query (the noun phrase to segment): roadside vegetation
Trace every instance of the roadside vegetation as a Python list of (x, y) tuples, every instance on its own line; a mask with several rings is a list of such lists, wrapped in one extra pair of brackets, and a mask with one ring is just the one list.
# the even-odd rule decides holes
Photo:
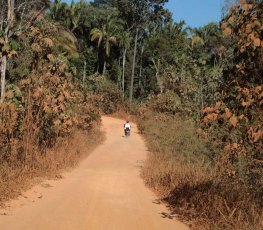
[[(5, 9), (16, 19), (6, 18), (7, 14), (2, 15), (5, 20), (1, 22), (0, 39), (1, 76), (2, 85), (1, 90), (0, 118), (0, 203), (19, 194), (37, 178), (42, 177), (59, 177), (61, 170), (73, 166), (96, 146), (103, 141), (104, 135), (100, 130), (100, 114), (114, 112), (116, 106), (121, 99), (120, 92), (114, 83), (98, 74), (90, 77), (88, 83), (83, 81), (83, 75), (79, 73), (76, 63), (82, 57), (78, 50), (76, 37), (69, 29), (65, 28), (51, 20), (50, 14), (45, 11), (49, 7), (46, 2), (40, 1), (38, 6), (34, 2), (20, 1), (12, 12), (12, 6), (4, 4)], [(23, 5), (28, 15), (23, 18), (19, 9)], [(36, 13), (40, 14), (32, 21), (27, 16), (33, 17)], [(9, 33), (16, 33), (9, 37)], [(11, 30), (7, 35), (7, 29)]]
[(263, 228), (263, 143), (263, 110), (263, 86), (262, 82), (263, 70), (263, 5), (262, 1), (226, 1), (221, 23), (212, 22), (199, 28), (188, 28), (184, 21), (174, 22), (170, 11), (165, 8), (166, 0), (124, 0), (112, 1), (108, 0), (78, 1), (68, 4), (59, 0), (20, 1), (2, 0), (0, 14), (0, 58), (1, 80), (0, 117), (0, 202), (15, 196), (34, 178), (42, 176), (58, 176), (61, 170), (76, 164), (85, 154), (87, 149), (92, 149), (104, 139), (99, 129), (101, 114), (134, 115), (151, 151), (141, 172), (146, 184), (157, 192), (162, 200), (168, 204), (172, 212), (188, 220), (193, 229), (249, 229), (258, 230)]
[[(263, 225), (262, 199), (263, 191), (262, 175), (263, 171), (262, 162), (263, 156), (262, 105), (263, 101), (262, 68), (263, 47), (262, 38), (262, 2), (250, 4), (245, 3), (231, 7), (227, 17), (221, 22), (222, 30), (216, 30), (218, 34), (217, 40), (215, 35), (199, 43), (198, 52), (202, 61), (201, 65), (186, 69), (182, 72), (172, 71), (164, 74), (161, 78), (163, 82), (161, 93), (148, 96), (146, 104), (137, 111), (139, 128), (145, 136), (151, 151), (142, 171), (142, 175), (147, 185), (154, 189), (160, 196), (163, 201), (170, 205), (172, 214), (178, 214), (191, 221), (193, 229), (262, 229)], [(212, 42), (215, 42), (212, 49), (218, 48), (217, 52), (207, 52)], [(194, 78), (198, 72), (202, 72), (201, 79)], [(191, 62), (195, 63), (196, 57), (188, 57)], [(208, 30), (204, 34), (209, 35)]]

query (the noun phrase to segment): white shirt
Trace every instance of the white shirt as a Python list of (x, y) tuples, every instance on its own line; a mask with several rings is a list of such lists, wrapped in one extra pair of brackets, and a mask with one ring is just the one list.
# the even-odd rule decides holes
[(131, 129), (131, 127), (130, 123), (125, 123), (124, 128), (124, 129), (128, 128)]

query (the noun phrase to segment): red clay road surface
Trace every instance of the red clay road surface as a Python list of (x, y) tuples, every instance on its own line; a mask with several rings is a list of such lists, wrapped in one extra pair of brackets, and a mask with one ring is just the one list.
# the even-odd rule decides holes
[(123, 137), (123, 125), (124, 121), (117, 119), (107, 117), (103, 117), (103, 128), (106, 132), (106, 141), (90, 154), (77, 168), (70, 172), (63, 174), (63, 179), (55, 181), (46, 181), (24, 193), (19, 199), (11, 201), (8, 208), (4, 210), (0, 210), (0, 230), (188, 230), (186, 225), (167, 215), (169, 213), (165, 206), (156, 201), (155, 195), (144, 185), (143, 181), (140, 177), (140, 168), (147, 154), (147, 150), (143, 139), (138, 134), (134, 124), (131, 136), (127, 138)]

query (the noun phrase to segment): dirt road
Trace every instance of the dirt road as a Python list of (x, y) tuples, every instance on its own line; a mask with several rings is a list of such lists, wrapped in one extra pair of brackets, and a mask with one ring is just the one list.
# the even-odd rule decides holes
[(103, 117), (103, 127), (106, 132), (106, 141), (100, 146), (85, 160), (74, 171), (63, 174), (63, 179), (55, 181), (46, 181), (26, 192), (17, 200), (10, 202), (9, 207), (4, 210), (0, 210), (0, 229), (3, 230), (171, 230), (184, 230), (188, 229), (186, 226), (168, 215), (168, 211), (163, 205), (156, 202), (156, 198), (152, 192), (146, 188), (139, 174), (142, 163), (146, 156), (147, 152), (146, 147), (141, 137), (137, 134), (137, 130), (133, 126), (132, 135), (128, 138), (123, 138), (123, 121), (107, 117)]

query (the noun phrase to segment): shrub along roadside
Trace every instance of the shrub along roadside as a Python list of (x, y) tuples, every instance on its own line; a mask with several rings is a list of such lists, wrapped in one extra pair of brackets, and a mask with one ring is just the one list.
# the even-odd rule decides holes
[(163, 201), (169, 204), (172, 213), (178, 214), (185, 218), (193, 224), (193, 229), (247, 229), (256, 230), (262, 229), (262, 210), (259, 209), (249, 194), (249, 189), (244, 185), (228, 180), (220, 169), (219, 163), (213, 160), (213, 146), (204, 138), (205, 134), (196, 129), (193, 122), (176, 116), (169, 116), (144, 110), (140, 115), (138, 121), (138, 126), (141, 132), (145, 135), (150, 152), (142, 170), (142, 175), (147, 185), (152, 188), (159, 194)]
[(0, 171), (0, 206), (3, 206), (5, 202), (18, 196), (25, 190), (46, 178), (53, 178), (57, 179), (61, 178), (60, 173), (77, 165), (79, 161), (85, 157), (98, 145), (103, 141), (105, 137), (100, 128), (99, 124), (88, 132), (77, 130), (72, 133), (68, 138), (59, 140), (54, 147), (43, 153), (34, 152), (34, 160), (32, 164), (25, 167), (22, 165), (17, 165), (17, 167), (11, 167), (6, 164), (1, 164)]
[(88, 100), (91, 105), (95, 108), (97, 108), (100, 113), (105, 114), (110, 114), (116, 112), (122, 104), (123, 103), (121, 99), (121, 92), (118, 88), (116, 84), (115, 84), (105, 76), (104, 76), (97, 73), (93, 75), (88, 77), (88, 82), (87, 80), (88, 88), (89, 92), (93, 92), (88, 95)]
[[(36, 177), (50, 175), (56, 175), (60, 169), (64, 168), (77, 162), (81, 153), (84, 152), (80, 148), (85, 145), (86, 150), (100, 143), (103, 135), (97, 128), (100, 123), (99, 109), (93, 104), (89, 100), (87, 95), (91, 95), (77, 79), (72, 70), (70, 59), (73, 56), (64, 53), (62, 48), (69, 45), (76, 51), (76, 45), (71, 41), (65, 41), (62, 43), (56, 40), (56, 36), (58, 28), (48, 21), (41, 17), (31, 26), (29, 31), (19, 37), (18, 42), (22, 44), (16, 57), (11, 60), (7, 74), (10, 80), (6, 87), (6, 92), (4, 100), (0, 105), (0, 203), (6, 199), (16, 196), (22, 188), (29, 184), (32, 179)], [(28, 71), (22, 73), (20, 68), (15, 68), (23, 61), (23, 69)], [(9, 73), (13, 73), (16, 77), (12, 78)]]

